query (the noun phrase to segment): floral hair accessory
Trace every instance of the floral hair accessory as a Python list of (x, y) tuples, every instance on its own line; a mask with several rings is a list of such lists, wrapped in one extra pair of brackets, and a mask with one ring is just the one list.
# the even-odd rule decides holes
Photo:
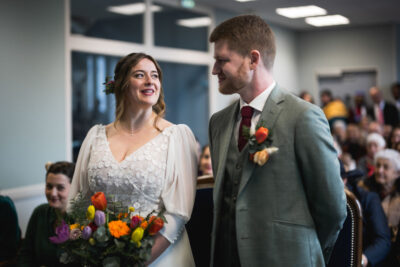
[(109, 76), (106, 77), (106, 82), (102, 84), (106, 85), (105, 86), (105, 89), (103, 90), (106, 94), (107, 95), (116, 93), (115, 92), (115, 81)]
[(260, 166), (264, 165), (268, 160), (271, 154), (276, 153), (279, 149), (276, 147), (272, 147), (270, 146), (272, 142), (270, 132), (267, 128), (262, 126), (263, 122), (261, 121), (254, 129), (253, 126), (250, 130), (247, 126), (243, 126), (244, 137), (248, 140), (249, 146), (250, 160)]

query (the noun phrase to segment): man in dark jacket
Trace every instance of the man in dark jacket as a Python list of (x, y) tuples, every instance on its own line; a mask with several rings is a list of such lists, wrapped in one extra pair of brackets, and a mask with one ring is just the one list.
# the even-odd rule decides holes
[(371, 98), (373, 102), (373, 108), (368, 111), (368, 112), (372, 119), (378, 122), (382, 125), (390, 125), (394, 128), (399, 122), (399, 115), (396, 106), (384, 100), (383, 99), (382, 94), (378, 87), (372, 87), (369, 92)]

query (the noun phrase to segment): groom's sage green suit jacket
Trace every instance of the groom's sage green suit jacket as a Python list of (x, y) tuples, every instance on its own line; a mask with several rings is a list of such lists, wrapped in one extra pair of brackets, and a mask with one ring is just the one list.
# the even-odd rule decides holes
[[(337, 157), (327, 121), (320, 108), (280, 89), (276, 86), (271, 93), (260, 116), (269, 130), (273, 146), (278, 147), (279, 151), (271, 155), (267, 163), (263, 166), (259, 166), (249, 161), (244, 162), (236, 205), (236, 228), (237, 244), (241, 266), (266, 266), (271, 267), (308, 266), (324, 266), (329, 256), (346, 216), (346, 200)], [(214, 216), (211, 253), (213, 262), (220, 216), (221, 198), (229, 144), (232, 136), (239, 109), (239, 100), (223, 110), (214, 114), (210, 120), (209, 135), (212, 161), (215, 180), (214, 193)]]

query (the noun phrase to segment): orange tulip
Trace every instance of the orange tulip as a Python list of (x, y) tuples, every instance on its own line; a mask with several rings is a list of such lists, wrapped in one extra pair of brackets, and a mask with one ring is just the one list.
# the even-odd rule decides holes
[(148, 227), (148, 223), (145, 219), (142, 223), (141, 221), (140, 227), (144, 229), (146, 229)]
[(101, 210), (105, 210), (107, 206), (107, 203), (106, 198), (103, 192), (98, 192), (92, 196), (91, 199), (92, 203), (95, 207), (96, 209)]
[(269, 132), (269, 130), (267, 128), (262, 127), (258, 128), (258, 129), (255, 134), (255, 138), (256, 138), (258, 144), (260, 144), (266, 140), (268, 136)]
[(149, 221), (150, 225), (149, 229), (148, 231), (150, 235), (154, 235), (159, 232), (162, 228), (164, 224), (164, 222), (160, 217), (152, 216)]

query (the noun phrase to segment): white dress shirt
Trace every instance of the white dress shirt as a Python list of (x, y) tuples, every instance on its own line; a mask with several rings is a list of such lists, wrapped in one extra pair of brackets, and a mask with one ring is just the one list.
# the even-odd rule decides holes
[(273, 83), (260, 94), (249, 103), (248, 104), (243, 101), (241, 97), (240, 100), (240, 108), (236, 122), (235, 128), (234, 130), (235, 140), (238, 140), (239, 132), (239, 128), (241, 120), (241, 115), (240, 111), (243, 106), (249, 106), (253, 108), (254, 110), (251, 121), (251, 127), (255, 127), (259, 120), (262, 111), (267, 100), (269, 96), (276, 84), (275, 80)]

